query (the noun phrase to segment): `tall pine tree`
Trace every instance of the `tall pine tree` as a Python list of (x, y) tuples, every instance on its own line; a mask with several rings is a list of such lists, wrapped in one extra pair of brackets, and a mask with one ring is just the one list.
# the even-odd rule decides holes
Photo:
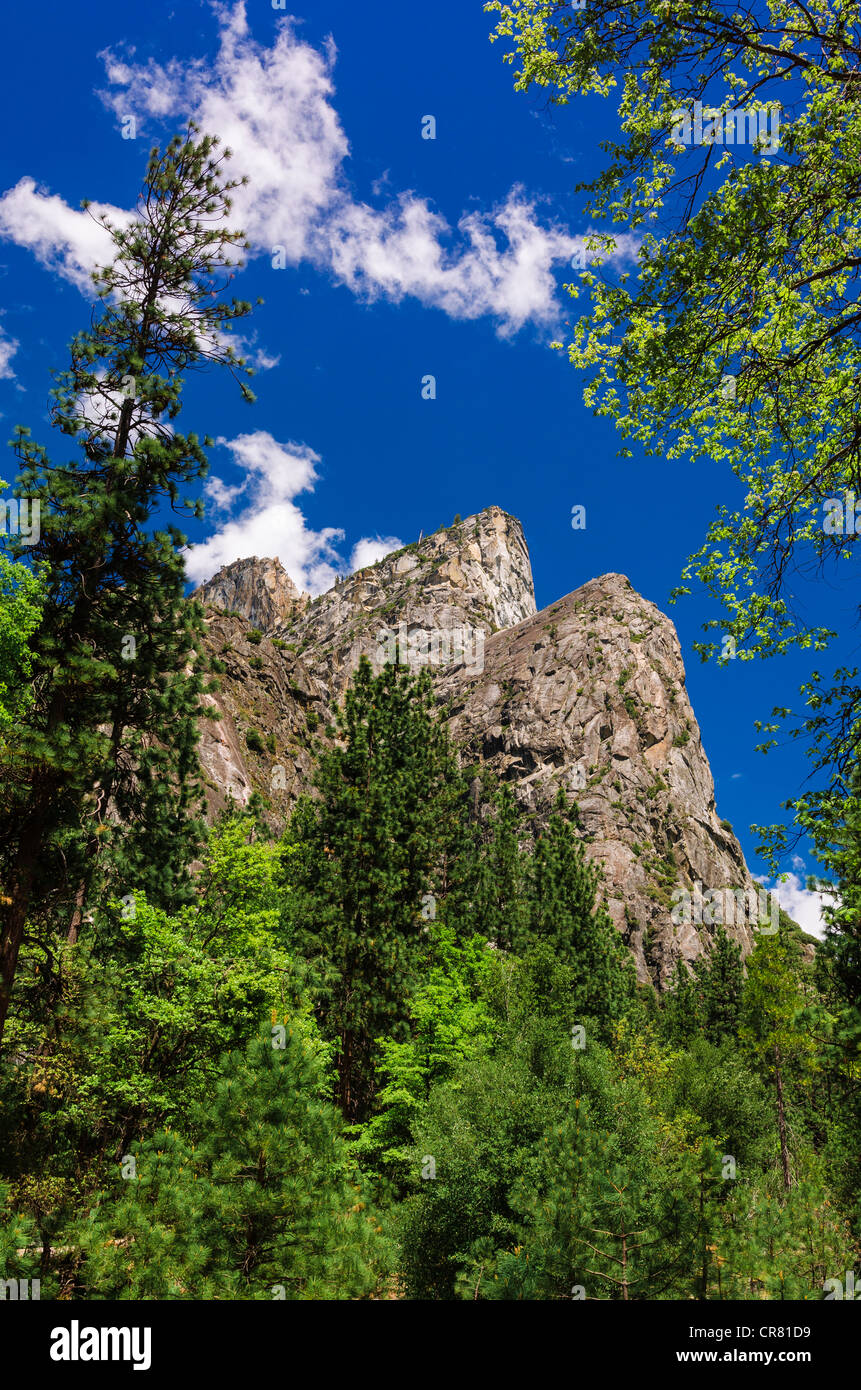
[(538, 942), (550, 945), (559, 963), (573, 967), (576, 975), (575, 1002), (582, 1015), (608, 1022), (627, 1009), (636, 993), (636, 978), (631, 957), (607, 912), (597, 898), (600, 877), (598, 869), (588, 861), (571, 820), (564, 794), (560, 792), (555, 808), (536, 842), (528, 876), (526, 924), (514, 946), (522, 952)]
[(362, 1118), (372, 1098), (379, 1038), (405, 1035), (408, 998), (417, 981), (420, 963), (430, 957), (426, 925), (450, 890), (464, 822), (466, 790), (444, 731), (435, 715), (429, 673), (414, 677), (395, 665), (386, 666), (377, 677), (363, 659), (337, 718), (337, 743), (321, 755), (315, 780), (318, 796), (300, 801), (285, 838), (284, 877), (289, 890), (288, 915), (292, 944), (308, 963), (322, 1027), (338, 1044), (337, 1101), (349, 1119)]
[(53, 407), (54, 424), (78, 446), (79, 458), (55, 465), (23, 426), (16, 433), (20, 492), (41, 504), (41, 536), (25, 558), (43, 577), (42, 619), (30, 643), (35, 697), (13, 748), (4, 747), (0, 776), (0, 1039), (9, 1004), (25, 922), (37, 909), (74, 940), (106, 862), (105, 846), (112, 842), (115, 893), (122, 897), (141, 884), (153, 901), (168, 903), (180, 892), (194, 837), (193, 811), (197, 800), (196, 721), (202, 684), (199, 610), (183, 601), (183, 536), (172, 524), (152, 529), (162, 507), (199, 514), (201, 504), (184, 499), (182, 489), (204, 475), (207, 463), (198, 436), (176, 433), (183, 372), (211, 362), (242, 368), (224, 333), (250, 306), (218, 297), (243, 238), (226, 224), (232, 187), (213, 138), (198, 138), (194, 127), (160, 151), (152, 150), (135, 219), (119, 228), (102, 219), (113, 240), (114, 261), (94, 276), (99, 302), (91, 327), (72, 340), (70, 368), (58, 378)]

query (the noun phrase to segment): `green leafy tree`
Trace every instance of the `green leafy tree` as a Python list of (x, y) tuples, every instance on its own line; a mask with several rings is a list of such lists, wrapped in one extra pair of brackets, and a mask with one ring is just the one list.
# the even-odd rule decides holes
[(380, 1040), (378, 1071), (380, 1082), (374, 1109), (353, 1147), (356, 1155), (403, 1186), (412, 1160), (411, 1129), (419, 1120), (435, 1085), (453, 1074), (457, 1064), (490, 1042), (496, 1029), (483, 991), (493, 966), (493, 954), (482, 934), (460, 940), (457, 932), (445, 923), (433, 923), (429, 928), (433, 958), (408, 1007), (411, 1036), (406, 1042), (388, 1038)]
[(197, 900), (171, 914), (148, 903), (144, 895), (100, 907), (74, 950), (67, 950), (60, 975), (40, 941), (27, 942), (21, 961), (16, 1010), (8, 1024), (8, 1045), (19, 1063), (0, 1074), (0, 1105), (7, 1120), (0, 1131), (0, 1173), (16, 1183), (16, 1201), (54, 1238), (76, 1206), (101, 1182), (104, 1164), (114, 1164), (159, 1124), (180, 1124), (190, 1105), (209, 1097), (221, 1056), (256, 1034), (261, 1016), (270, 1015), (274, 1024), (287, 1014), (325, 1070), (331, 1067), (330, 1051), (322, 1041), (281, 938), (279, 893), (274, 883), (277, 848), (254, 838), (252, 817), (235, 813), (214, 828), (197, 877)]
[[(515, 85), (563, 106), (586, 93), (618, 97), (619, 138), (607, 142), (605, 167), (583, 188), (590, 225), (582, 273), (572, 276), (571, 295), (589, 301), (566, 346), (571, 363), (588, 373), (584, 401), (617, 425), (627, 457), (634, 441), (648, 454), (726, 467), (735, 502), (723, 503), (683, 578), (702, 582), (718, 609), (706, 626), (722, 638), (700, 646), (703, 657), (746, 659), (826, 646), (834, 632), (810, 619), (792, 592), (795, 570), (852, 576), (846, 565), (857, 544), (856, 499), (861, 493), (861, 447), (857, 384), (861, 358), (861, 230), (856, 211), (861, 172), (861, 115), (855, 94), (861, 73), (861, 8), (855, 0), (799, 6), (774, 0), (746, 9), (726, 0), (640, 0), (624, 4), (592, 0), (581, 10), (559, 0), (492, 0), (485, 7), (499, 17), (495, 33), (517, 65)], [(855, 670), (840, 670), (828, 688), (814, 671), (801, 692), (813, 715), (794, 731), (815, 734), (814, 766), (824, 776), (790, 804), (803, 828), (845, 796), (861, 737), (861, 691)], [(785, 827), (760, 827), (774, 867), (789, 842)], [(607, 261), (619, 232), (630, 239), (619, 248), (636, 254), (636, 274)]]
[[(482, 1262), (491, 1259), (496, 1248), (516, 1243), (517, 1214), (510, 1198), (512, 1187), (523, 1174), (527, 1179), (538, 1169), (540, 1141), (550, 1116), (559, 1114), (571, 1069), (571, 1041), (555, 1031), (555, 1053), (546, 1035), (548, 1031), (546, 1020), (530, 1029), (529, 1041), (506, 1034), (502, 1043), (489, 1054), (480, 1049), (434, 1087), (427, 1105), (415, 1121), (408, 1197), (396, 1213), (401, 1249), (401, 1274), (408, 1297), (446, 1301), (466, 1295), (466, 1284), (475, 1270), (470, 1298), (480, 1277)], [(530, 1065), (529, 1042), (537, 1042), (536, 1034), (541, 1034), (542, 1077), (538, 1080)]]
[(515, 1245), (521, 1219), (514, 1189), (521, 1180), (526, 1191), (536, 1191), (547, 1128), (573, 1111), (585, 1069), (597, 1068), (596, 1090), (603, 1091), (602, 1114), (614, 1114), (614, 1102), (607, 1099), (610, 1065), (598, 1039), (599, 1025), (585, 1021), (578, 1004), (578, 966), (561, 961), (552, 941), (536, 941), (521, 959), (495, 952), (481, 993), (492, 1021), (435, 1080), (424, 1107), (414, 1107), (413, 1140), (404, 1177), (409, 1194), (397, 1213), (403, 1279), (411, 1297), (442, 1299), (483, 1296), (485, 1273), (491, 1276), (497, 1252)]
[(0, 757), (3, 756), (4, 741), (17, 720), (21, 719), (33, 697), (29, 682), (32, 671), (32, 659), (28, 644), (41, 619), (42, 586), (37, 575), (24, 565), (12, 563), (0, 553)]
[(206, 460), (198, 437), (175, 432), (183, 372), (210, 363), (241, 365), (224, 334), (249, 306), (219, 298), (220, 280), (234, 261), (243, 237), (225, 224), (231, 191), (215, 141), (192, 130), (151, 153), (136, 217), (124, 227), (103, 222), (113, 241), (114, 259), (94, 276), (99, 301), (91, 327), (71, 343), (71, 363), (54, 390), (54, 423), (80, 450), (78, 461), (56, 465), (22, 426), (16, 433), (21, 492), (41, 503), (40, 537), (27, 556), (43, 578), (42, 619), (30, 640), (35, 697), (13, 747), (4, 750), (0, 861), (0, 1037), (8, 1009), (24, 928), (31, 907), (65, 918), (68, 937), (74, 942), (111, 847), (112, 890), (119, 896), (142, 887), (153, 901), (169, 904), (188, 890), (184, 879), (196, 833), (193, 812), (198, 801), (196, 716), (203, 687), (200, 607), (184, 601), (183, 535), (171, 524), (152, 530), (160, 507), (200, 514), (200, 504), (183, 498), (182, 489), (205, 474)]
[(683, 1144), (694, 1146), (709, 1138), (720, 1146), (721, 1154), (731, 1160), (741, 1181), (752, 1174), (769, 1171), (778, 1150), (777, 1124), (772, 1097), (760, 1072), (739, 1049), (736, 1040), (724, 1039), (718, 1044), (701, 1035), (691, 1040), (685, 1048), (673, 1050), (654, 1096), (656, 1106), (662, 1113), (673, 1117), (672, 1123)]

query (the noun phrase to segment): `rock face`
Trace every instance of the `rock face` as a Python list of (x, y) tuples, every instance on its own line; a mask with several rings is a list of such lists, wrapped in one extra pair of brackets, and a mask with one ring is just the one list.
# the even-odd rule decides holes
[(279, 623), (273, 634), (294, 650), (333, 699), (341, 695), (362, 654), (379, 670), (395, 640), (415, 654), (415, 665), (422, 664), (421, 647), (425, 648), (431, 664), (455, 647), (466, 648), (466, 665), (475, 664), (477, 648), (495, 631), (513, 626), (536, 612), (530, 560), (520, 522), (493, 506), (484, 512), (414, 543), (351, 576), (309, 604), (298, 617)]
[[(611, 573), (589, 583), (527, 620), (488, 639), (483, 674), (470, 680), (455, 671), (440, 680), (440, 697), (448, 702), (452, 738), (469, 758), (487, 763), (501, 779), (512, 783), (519, 802), (539, 824), (561, 791), (569, 802), (576, 801), (589, 855), (603, 867), (606, 905), (633, 952), (641, 979), (666, 980), (679, 956), (691, 960), (703, 951), (702, 930), (695, 921), (673, 923), (673, 890), (701, 883), (704, 888), (744, 892), (755, 888), (734, 835), (717, 817), (712, 776), (686, 689), (680, 644), (670, 619), (634, 591), (626, 577)], [(728, 930), (747, 953), (752, 944), (749, 901), (741, 922), (736, 899), (720, 905)]]
[[(303, 600), (276, 561), (236, 562), (196, 592), (208, 605), (208, 647), (227, 666), (200, 744), (213, 811), (231, 796), (244, 804), (256, 789), (270, 805), (273, 824), (283, 823), (292, 802), (311, 783), (310, 737), (330, 716), (363, 652), (377, 669), (396, 652), (414, 666), (430, 665), (454, 741), (467, 762), (484, 762), (508, 783), (537, 828), (561, 791), (577, 807), (588, 854), (602, 868), (604, 901), (634, 955), (641, 980), (665, 983), (679, 957), (692, 961), (704, 950), (710, 927), (673, 910), (675, 890), (701, 888), (740, 895), (755, 890), (738, 842), (716, 813), (713, 781), (687, 691), (680, 645), (672, 622), (618, 574), (605, 574), (537, 614), (528, 553), (520, 524), (495, 506), (384, 558), (313, 601)], [(746, 953), (752, 945), (754, 910), (723, 911), (728, 930)], [(252, 625), (267, 633), (261, 642), (247, 641)], [(264, 597), (254, 593), (258, 575), (263, 577)]]
[(308, 603), (308, 595), (300, 593), (278, 559), (260, 559), (254, 557), (236, 561), (220, 570), (215, 576), (197, 589), (194, 596), (202, 602), (228, 612), (236, 612), (260, 630), (268, 630), (300, 613)]

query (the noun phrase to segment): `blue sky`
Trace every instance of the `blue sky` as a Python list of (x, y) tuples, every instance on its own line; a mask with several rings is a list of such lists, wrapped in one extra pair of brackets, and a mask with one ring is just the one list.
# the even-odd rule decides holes
[[(99, 228), (76, 211), (83, 197), (120, 209), (132, 207), (149, 148), (193, 114), (236, 149), (234, 167), (253, 179), (243, 217), (254, 247), (236, 292), (266, 300), (246, 328), (249, 354), (260, 363), (256, 406), (244, 405), (223, 374), (189, 380), (183, 426), (225, 441), (212, 451), (208, 519), (192, 536), (191, 572), (197, 579), (239, 554), (279, 554), (298, 583), (327, 588), (334, 574), (462, 515), (495, 503), (521, 518), (530, 548), (539, 608), (598, 574), (618, 570), (664, 610), (687, 554), (698, 547), (716, 503), (735, 500), (724, 472), (650, 459), (619, 460), (612, 423), (593, 419), (581, 402), (582, 378), (549, 345), (577, 309), (562, 291), (584, 222), (574, 184), (600, 167), (599, 141), (616, 132), (614, 106), (592, 98), (555, 112), (512, 90), (512, 71), (488, 40), (491, 20), (473, 0), (440, 0), (432, 7), (334, 1), (276, 11), (268, 0), (220, 9), (194, 0), (123, 7), (98, 0), (76, 7), (50, 2), (6, 11), (9, 62), (0, 98), (7, 137), (0, 152), (0, 409), (8, 429), (21, 421), (46, 441), (49, 371), (65, 364), (64, 344), (87, 319), (86, 277), (101, 247)], [(685, 652), (689, 689), (715, 776), (719, 814), (732, 821), (755, 873), (750, 823), (780, 819), (779, 802), (798, 790), (807, 768), (798, 747), (758, 756), (753, 721), (779, 702), (792, 703), (808, 663), (802, 659), (703, 667), (691, 649), (710, 607), (699, 595), (671, 609)], [(808, 586), (804, 596), (810, 616), (848, 631), (856, 613), (847, 589)], [(587, 507), (586, 531), (570, 528), (575, 503)], [(421, 399), (422, 377), (436, 378), (436, 400)], [(436, 139), (422, 139), (422, 119), (435, 117)], [(834, 655), (856, 660), (854, 635)]]

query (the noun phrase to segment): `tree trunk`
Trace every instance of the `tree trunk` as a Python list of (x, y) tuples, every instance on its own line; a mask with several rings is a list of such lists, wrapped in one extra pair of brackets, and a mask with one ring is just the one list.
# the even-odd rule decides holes
[(5, 1023), (9, 1010), (20, 948), (23, 938), (34, 879), (43, 837), (41, 824), (35, 824), (20, 846), (10, 887), (11, 895), (5, 924), (0, 935), (0, 1048), (2, 1044)]

